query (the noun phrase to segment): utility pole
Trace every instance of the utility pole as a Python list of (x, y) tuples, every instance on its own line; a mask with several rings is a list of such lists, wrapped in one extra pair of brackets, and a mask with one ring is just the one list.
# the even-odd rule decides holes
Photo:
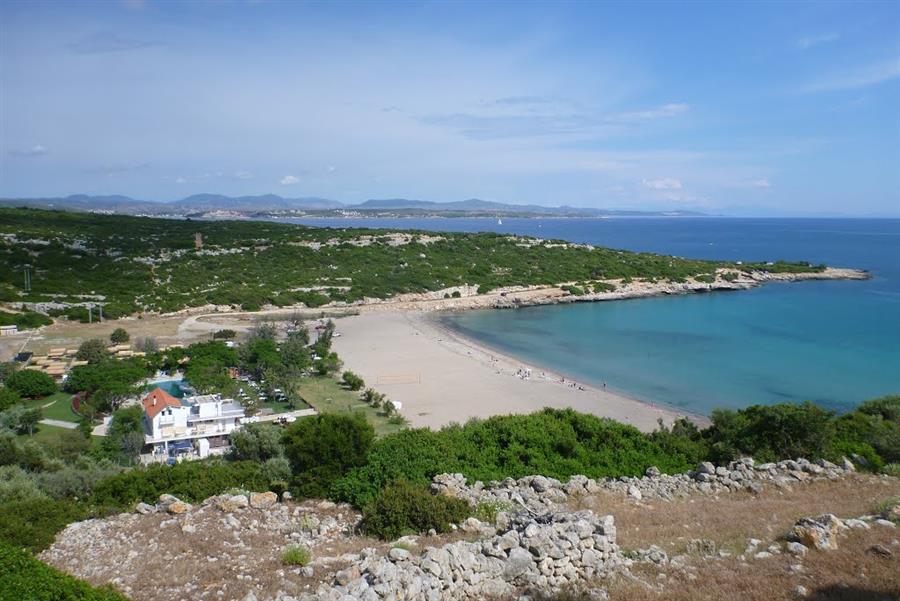
[(89, 324), (92, 323), (92, 306), (93, 305), (89, 304), (87, 306), (89, 314)]
[(31, 267), (27, 266), (24, 269), (24, 291), (27, 293), (31, 292), (32, 288), (31, 271)]

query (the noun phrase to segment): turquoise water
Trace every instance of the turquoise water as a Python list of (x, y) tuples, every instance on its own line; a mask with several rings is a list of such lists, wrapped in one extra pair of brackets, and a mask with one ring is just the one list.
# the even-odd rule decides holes
[(873, 280), (771, 284), (749, 291), (504, 310), (473, 311), (443, 315), (444, 323), (466, 335), (506, 353), (590, 383), (603, 384), (636, 397), (698, 413), (708, 413), (712, 408), (809, 399), (843, 411), (865, 399), (900, 391), (900, 220), (798, 219), (650, 218), (646, 219), (573, 219), (561, 220), (505, 219), (503, 225), (483, 219), (312, 220), (307, 223), (336, 226), (399, 227), (449, 231), (502, 231), (695, 258), (761, 260), (803, 260), (871, 270)]

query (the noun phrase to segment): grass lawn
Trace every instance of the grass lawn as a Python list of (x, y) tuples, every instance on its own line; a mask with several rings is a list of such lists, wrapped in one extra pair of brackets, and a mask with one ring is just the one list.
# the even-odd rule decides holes
[(361, 413), (374, 428), (377, 436), (382, 436), (404, 429), (403, 425), (389, 423), (387, 418), (379, 415), (377, 410), (364, 403), (360, 398), (360, 393), (346, 390), (335, 379), (328, 377), (302, 378), (298, 385), (299, 393), (307, 403), (321, 413)]
[[(24, 404), (29, 407), (43, 407), (43, 419), (53, 419), (77, 423), (81, 420), (71, 409), (71, 394), (63, 392), (59, 392), (49, 396), (39, 399), (28, 401)], [(50, 404), (47, 408), (43, 406)]]

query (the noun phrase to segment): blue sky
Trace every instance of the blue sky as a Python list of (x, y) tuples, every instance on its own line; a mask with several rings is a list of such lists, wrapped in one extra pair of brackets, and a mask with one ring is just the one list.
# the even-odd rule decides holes
[(169, 200), (200, 192), (326, 197), (349, 202), (400, 197), (447, 201), (474, 197), (507, 202), (637, 209), (694, 209), (740, 215), (900, 215), (900, 2), (685, 3), (431, 2), (388, 3), (227, 1), (184, 3), (154, 1), (48, 2), (0, 0), (0, 195), (27, 197), (119, 193), (150, 200)]

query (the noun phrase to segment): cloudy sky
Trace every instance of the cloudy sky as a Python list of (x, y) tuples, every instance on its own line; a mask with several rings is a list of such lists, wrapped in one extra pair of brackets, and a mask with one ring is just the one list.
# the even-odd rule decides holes
[(374, 198), (419, 198), (444, 201), (475, 197), (506, 202), (644, 209), (690, 208), (739, 215), (836, 214), (900, 216), (900, 3), (544, 3), (424, 2), (390, 3), (226, 1), (183, 3), (155, 1), (53, 2), (0, 0), (0, 197), (119, 193), (150, 200), (169, 200), (200, 192), (326, 197), (351, 202)]

